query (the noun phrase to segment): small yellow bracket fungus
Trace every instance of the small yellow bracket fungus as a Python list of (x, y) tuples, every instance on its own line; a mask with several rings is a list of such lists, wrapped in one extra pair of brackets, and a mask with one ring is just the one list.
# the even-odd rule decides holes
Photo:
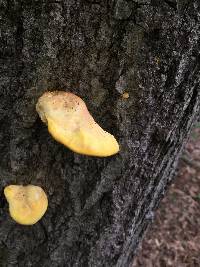
[(77, 96), (71, 93), (62, 91), (55, 91), (53, 92), (46, 92), (40, 97), (36, 106), (36, 109), (40, 116), (42, 121), (48, 125), (48, 129), (51, 135), (59, 142), (63, 144), (69, 148), (73, 151), (78, 153), (87, 155), (103, 157), (110, 156), (117, 153), (119, 150), (119, 146), (114, 136), (109, 133), (105, 131), (95, 122), (93, 118), (90, 114), (83, 100)]
[(124, 92), (122, 95), (122, 98), (127, 99), (129, 98), (129, 93), (128, 92)]
[(34, 224), (41, 219), (45, 212), (46, 212), (48, 204), (48, 200), (46, 195), (42, 188), (32, 185), (24, 186), (14, 185), (10, 185), (6, 187), (5, 186), (4, 193), (6, 198), (9, 204), (9, 208), (10, 214), (13, 219), (20, 224), (26, 225), (30, 225)]

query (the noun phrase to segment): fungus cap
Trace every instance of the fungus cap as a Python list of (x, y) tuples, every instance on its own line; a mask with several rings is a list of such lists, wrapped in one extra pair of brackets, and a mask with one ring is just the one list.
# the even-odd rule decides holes
[(87, 155), (103, 157), (110, 156), (117, 153), (119, 150), (119, 145), (114, 136), (109, 133), (105, 131), (95, 122), (93, 118), (90, 114), (83, 100), (79, 97), (71, 93), (62, 91), (55, 91), (53, 92), (47, 92), (42, 95), (39, 99), (36, 105), (36, 109), (42, 121), (48, 125), (48, 130), (53, 137), (59, 142), (63, 144), (69, 148), (73, 151), (78, 153)]
[(124, 99), (128, 99), (129, 97), (129, 93), (128, 92), (124, 92), (122, 95), (122, 96)]
[(9, 211), (11, 216), (14, 220), (20, 224), (26, 225), (30, 225), (34, 224), (41, 219), (45, 212), (46, 212), (48, 204), (48, 200), (46, 195), (42, 188), (38, 186), (30, 185), (25, 186), (19, 185), (10, 185), (6, 187), (5, 186), (4, 193), (6, 198), (9, 204)]

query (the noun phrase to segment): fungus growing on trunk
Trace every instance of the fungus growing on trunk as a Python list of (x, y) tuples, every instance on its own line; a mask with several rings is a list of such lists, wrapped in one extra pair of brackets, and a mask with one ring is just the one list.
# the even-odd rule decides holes
[(83, 100), (77, 96), (71, 93), (62, 91), (55, 91), (53, 92), (47, 92), (42, 95), (37, 102), (36, 109), (42, 121), (48, 125), (48, 129), (50, 133), (56, 140), (72, 150), (73, 151), (78, 153), (87, 155), (103, 157), (110, 156), (117, 153), (119, 150), (119, 146), (114, 136), (109, 133), (105, 131), (95, 122), (93, 118), (90, 114)]
[(20, 224), (26, 225), (30, 225), (34, 224), (41, 219), (45, 212), (46, 212), (48, 204), (48, 200), (46, 195), (42, 188), (38, 186), (30, 185), (25, 186), (19, 185), (10, 185), (6, 187), (5, 186), (4, 193), (6, 198), (9, 204), (9, 211), (11, 216), (14, 220)]

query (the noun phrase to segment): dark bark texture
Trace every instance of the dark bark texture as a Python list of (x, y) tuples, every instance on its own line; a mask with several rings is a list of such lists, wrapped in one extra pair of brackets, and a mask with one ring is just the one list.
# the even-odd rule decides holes
[[(0, 266), (11, 266), (60, 267), (73, 266), (94, 267), (113, 266), (122, 267), (131, 266), (137, 246), (172, 178), (178, 157), (199, 111), (200, 101), (199, 85), (200, 63), (200, 1), (184, 0), (153, 1), (109, 0), (60, 0), (54, 1), (48, 0), (1, 0), (0, 5), (0, 167)], [(106, 158), (89, 157), (75, 154), (51, 138), (45, 126), (38, 117), (34, 107), (38, 98), (43, 92), (54, 89), (70, 91), (83, 98), (96, 121), (106, 130), (115, 135), (120, 144), (120, 154)], [(9, 216), (7, 203), (3, 194), (3, 188), (10, 184), (30, 184), (42, 186), (48, 195), (49, 201), (48, 210), (43, 219), (33, 226), (23, 226), (15, 223)], [(123, 98), (123, 92), (129, 92), (129, 98)]]

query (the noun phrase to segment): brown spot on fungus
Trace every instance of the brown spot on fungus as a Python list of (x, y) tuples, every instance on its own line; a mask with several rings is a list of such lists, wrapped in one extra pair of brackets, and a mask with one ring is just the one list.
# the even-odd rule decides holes
[(93, 118), (90, 114), (83, 100), (77, 96), (71, 93), (62, 91), (56, 91), (54, 92), (47, 92), (42, 95), (37, 102), (36, 109), (42, 120), (42, 121), (48, 125), (48, 129), (51, 135), (59, 142), (63, 144), (75, 152), (82, 154), (101, 157), (110, 156), (117, 153), (119, 150), (119, 146), (114, 136), (109, 133), (105, 131), (95, 122)]

